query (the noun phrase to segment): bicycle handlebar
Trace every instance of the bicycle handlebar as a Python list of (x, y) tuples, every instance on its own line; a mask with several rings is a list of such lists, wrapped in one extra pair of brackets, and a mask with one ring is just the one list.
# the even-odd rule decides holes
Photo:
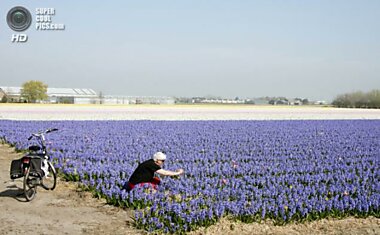
[(56, 128), (50, 128), (52, 129), (47, 129), (47, 130), (43, 132), (41, 131), (37, 133), (34, 133), (27, 139), (30, 140), (34, 137), (41, 137), (45, 132), (46, 134), (51, 132), (58, 131), (58, 129)]
[(46, 133), (50, 133), (51, 132), (58, 131), (58, 129), (56, 128), (51, 128), (53, 129), (49, 129), (44, 132)]

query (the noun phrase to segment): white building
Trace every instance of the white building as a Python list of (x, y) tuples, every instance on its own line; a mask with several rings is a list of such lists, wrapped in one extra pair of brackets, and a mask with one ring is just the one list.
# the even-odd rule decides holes
[[(91, 104), (96, 103), (98, 99), (98, 95), (95, 91), (91, 89), (69, 88), (47, 88), (47, 92), (48, 100), (46, 101), (41, 101), (39, 102), (58, 103), (81, 104)], [(21, 91), (22, 87), (0, 87), (0, 99), (6, 98), (7, 102), (26, 102), (21, 96)]]
[(48, 88), (47, 91), (48, 98), (50, 103), (60, 103), (81, 104), (93, 104), (97, 103), (98, 97), (98, 95), (94, 90), (90, 89), (68, 88)]
[[(67, 88), (47, 88), (47, 92), (48, 98), (46, 101), (40, 101), (38, 102), (55, 103), (78, 104), (107, 104), (111, 105), (120, 104), (174, 104), (175, 100), (173, 97), (161, 96), (101, 96), (91, 89)], [(8, 102), (27, 102), (21, 96), (21, 87), (0, 87), (0, 102), (5, 96), (7, 101)]]
[(102, 96), (100, 103), (103, 104), (174, 104), (176, 100), (172, 97), (162, 96), (104, 96), (103, 98)]

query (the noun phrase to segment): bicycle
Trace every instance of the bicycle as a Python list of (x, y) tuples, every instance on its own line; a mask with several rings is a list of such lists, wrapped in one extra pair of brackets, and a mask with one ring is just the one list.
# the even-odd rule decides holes
[(33, 138), (37, 139), (39, 145), (32, 145), (28, 147), (29, 153), (18, 160), (13, 160), (11, 164), (11, 170), (10, 175), (11, 179), (14, 179), (23, 177), (23, 190), (26, 200), (29, 201), (33, 200), (37, 192), (37, 186), (41, 186), (46, 190), (54, 190), (56, 186), (57, 176), (56, 170), (53, 165), (50, 161), (50, 157), (48, 153), (47, 154), (45, 135), (51, 132), (58, 131), (58, 129), (55, 128), (44, 131), (41, 131), (37, 133), (33, 133), (28, 139), (29, 142)]

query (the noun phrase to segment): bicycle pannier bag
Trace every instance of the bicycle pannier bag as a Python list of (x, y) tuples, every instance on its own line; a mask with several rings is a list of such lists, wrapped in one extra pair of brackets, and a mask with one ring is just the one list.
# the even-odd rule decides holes
[(44, 173), (41, 167), (42, 167), (42, 159), (40, 158), (31, 158), (30, 165), (30, 175), (37, 177), (41, 177), (44, 176)]
[(12, 160), (11, 164), (10, 173), (10, 177), (11, 179), (15, 179), (23, 177), (22, 166), (22, 158), (20, 159)]

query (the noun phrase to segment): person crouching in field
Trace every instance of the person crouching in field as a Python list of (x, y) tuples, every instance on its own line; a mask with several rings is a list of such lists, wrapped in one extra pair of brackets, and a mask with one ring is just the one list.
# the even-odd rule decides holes
[(166, 159), (166, 155), (162, 152), (158, 152), (153, 155), (153, 159), (148, 160), (138, 165), (138, 166), (130, 177), (129, 181), (124, 184), (122, 189), (124, 189), (128, 192), (132, 190), (136, 186), (140, 185), (149, 184), (155, 189), (157, 189), (157, 187), (160, 183), (160, 179), (154, 176), (155, 172), (163, 176), (176, 176), (180, 175), (184, 173), (184, 169), (178, 169), (176, 172), (162, 169), (163, 164)]

